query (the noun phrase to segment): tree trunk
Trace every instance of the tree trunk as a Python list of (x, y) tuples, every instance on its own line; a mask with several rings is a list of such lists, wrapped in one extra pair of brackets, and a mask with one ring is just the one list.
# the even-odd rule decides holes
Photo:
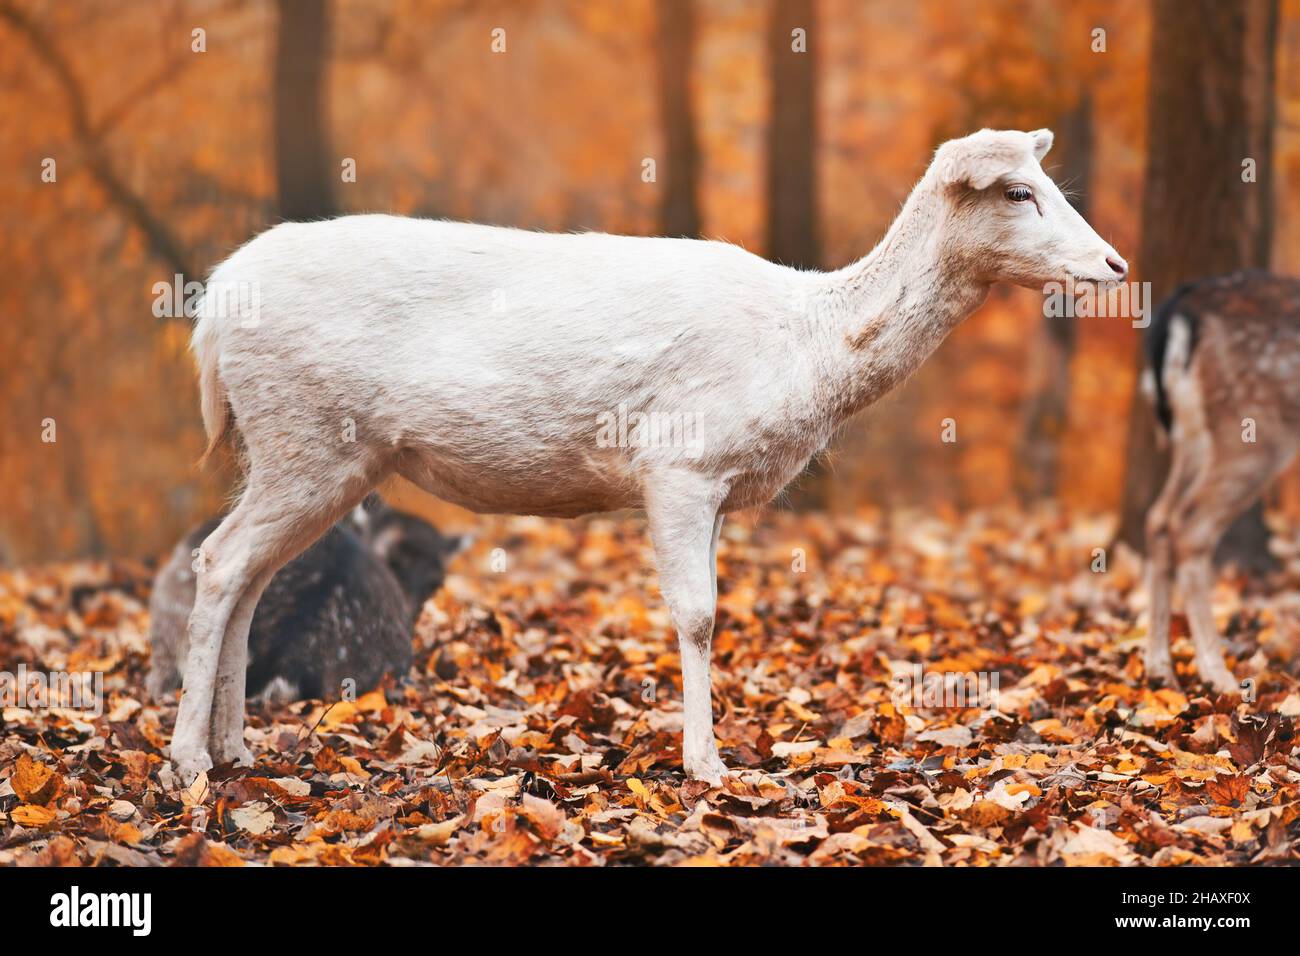
[[(1033, 393), (1027, 399), (1023, 434), (1017, 457), (1016, 483), (1021, 500), (1028, 501), (1054, 497), (1058, 489), (1060, 448), (1069, 419), (1070, 369), (1077, 332), (1074, 315), (1044, 317)], [(1093, 134), (1091, 97), (1086, 92), (1058, 124), (1058, 148), (1064, 157), (1064, 166), (1060, 174), (1061, 183), (1072, 192), (1070, 202), (1084, 218), (1088, 218), (1087, 195), (1091, 177)]]
[(819, 39), (815, 31), (815, 5), (813, 0), (774, 0), (769, 25), (768, 46), (771, 108), (767, 167), (768, 257), (774, 261), (801, 268), (815, 268), (821, 264), (816, 185), (816, 71)]
[(659, 0), (656, 9), (655, 49), (658, 77), (658, 98), (665, 153), (659, 172), (663, 179), (664, 193), (659, 212), (660, 234), (675, 237), (697, 237), (700, 233), (700, 217), (697, 192), (699, 154), (691, 94), (691, 74), (695, 37), (694, 0)]
[[(820, 38), (816, 31), (815, 0), (773, 0), (768, 29), (768, 59), (770, 98), (770, 112), (767, 151), (767, 255), (772, 261), (799, 268), (817, 268), (821, 263), (818, 207), (816, 183), (817, 111), (817, 61)], [(788, 489), (784, 504), (797, 510), (820, 509), (830, 505), (831, 477), (826, 461), (816, 457), (802, 476)]]
[[(1148, 146), (1139, 266), (1141, 279), (1150, 283), (1153, 308), (1184, 281), (1252, 267), (1268, 268), (1272, 235), (1272, 157), (1277, 0), (1155, 0), (1148, 113)], [(1168, 463), (1154, 439), (1156, 427), (1150, 402), (1139, 392), (1131, 405), (1120, 540), (1142, 550), (1145, 514), (1163, 482)], [(1261, 506), (1256, 505), (1228, 531), (1218, 556), (1250, 569), (1266, 567), (1270, 561)], [(1242, 181), (1245, 160), (1254, 160), (1255, 182)], [(1139, 346), (1137, 361), (1140, 372), (1144, 363)]]
[(307, 220), (329, 217), (335, 213), (332, 185), (334, 169), (325, 116), (325, 75), (330, 39), (330, 16), (326, 0), (277, 0), (278, 28), (274, 68), (274, 110), (275, 164), (280, 213), (285, 220)]

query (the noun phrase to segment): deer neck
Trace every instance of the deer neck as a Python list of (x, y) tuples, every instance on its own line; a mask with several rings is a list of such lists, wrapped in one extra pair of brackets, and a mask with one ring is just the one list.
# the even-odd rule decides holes
[(914, 189), (882, 241), (866, 257), (826, 276), (814, 304), (827, 361), (830, 413), (837, 423), (879, 398), (911, 374), (933, 352), (953, 328), (981, 304), (990, 288), (948, 239), (954, 232), (949, 221), (953, 208), (929, 174)]

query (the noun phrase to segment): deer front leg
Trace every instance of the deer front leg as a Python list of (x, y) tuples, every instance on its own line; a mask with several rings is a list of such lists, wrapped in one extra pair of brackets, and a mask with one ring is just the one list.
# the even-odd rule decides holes
[(688, 776), (719, 786), (726, 769), (717, 751), (713, 730), (711, 695), (710, 654), (716, 602), (716, 544), (723, 517), (718, 513), (721, 491), (699, 476), (685, 475), (670, 479), (660, 479), (647, 494), (647, 510), (661, 589), (678, 633), (683, 681), (683, 765)]

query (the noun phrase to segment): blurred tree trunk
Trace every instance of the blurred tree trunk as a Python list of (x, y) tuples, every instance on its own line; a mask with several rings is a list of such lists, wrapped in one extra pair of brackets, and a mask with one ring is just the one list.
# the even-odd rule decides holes
[[(1147, 156), (1139, 265), (1141, 279), (1151, 283), (1153, 309), (1181, 282), (1250, 267), (1268, 268), (1272, 231), (1272, 158), (1277, 0), (1155, 0), (1152, 33)], [(1147, 397), (1137, 392), (1131, 408), (1120, 540), (1142, 549), (1145, 513), (1160, 489), (1168, 466), (1168, 454), (1157, 449), (1154, 415)], [(1261, 570), (1271, 563), (1259, 502), (1228, 530), (1217, 556), (1248, 570)], [(1243, 182), (1243, 162), (1254, 159), (1256, 182)], [(1136, 362), (1143, 369), (1141, 347)]]
[[(1024, 428), (1016, 461), (1016, 482), (1019, 495), (1025, 501), (1054, 497), (1058, 489), (1060, 448), (1069, 419), (1070, 369), (1077, 333), (1075, 316), (1043, 318), (1043, 334), (1038, 348), (1033, 393), (1027, 398)], [(1086, 92), (1057, 125), (1057, 147), (1065, 159), (1059, 180), (1071, 192), (1070, 201), (1083, 217), (1088, 218), (1087, 193), (1091, 178), (1093, 140), (1092, 97)]]
[(693, 0), (657, 0), (655, 45), (660, 116), (665, 152), (661, 173), (664, 178), (664, 193), (659, 212), (660, 233), (667, 236), (697, 237), (700, 233), (700, 216), (698, 200), (698, 176), (699, 154), (691, 92), (691, 75), (695, 38), (695, 14)]
[[(767, 255), (772, 261), (799, 268), (817, 268), (821, 262), (816, 176), (817, 124), (817, 61), (820, 38), (816, 31), (816, 0), (773, 0), (768, 28), (768, 59), (770, 99), (766, 188), (767, 194)], [(787, 493), (786, 504), (796, 509), (824, 508), (829, 505), (831, 476), (825, 459), (816, 457)]]
[(335, 213), (332, 185), (334, 172), (333, 157), (326, 126), (325, 105), (326, 68), (330, 42), (330, 15), (327, 0), (277, 0), (278, 26), (274, 65), (273, 114), (276, 174), (280, 213), (285, 220), (305, 220), (329, 217)]
[(768, 258), (798, 268), (816, 268), (820, 263), (816, 178), (816, 73), (819, 37), (815, 33), (815, 0), (773, 0), (768, 39), (770, 98), (770, 118), (767, 168)]

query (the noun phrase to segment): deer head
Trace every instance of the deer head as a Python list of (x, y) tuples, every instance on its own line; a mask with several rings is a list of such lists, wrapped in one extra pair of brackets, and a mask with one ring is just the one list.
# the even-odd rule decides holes
[(985, 282), (1005, 281), (1036, 289), (1052, 282), (1099, 283), (1117, 282), (1127, 277), (1128, 265), (1113, 247), (1099, 237), (1042, 169), (1041, 161), (1051, 147), (1054, 135), (1046, 128), (1030, 132), (984, 130), (943, 144), (937, 151), (930, 171), (951, 205), (943, 237), (945, 254), (957, 257), (972, 276)]

